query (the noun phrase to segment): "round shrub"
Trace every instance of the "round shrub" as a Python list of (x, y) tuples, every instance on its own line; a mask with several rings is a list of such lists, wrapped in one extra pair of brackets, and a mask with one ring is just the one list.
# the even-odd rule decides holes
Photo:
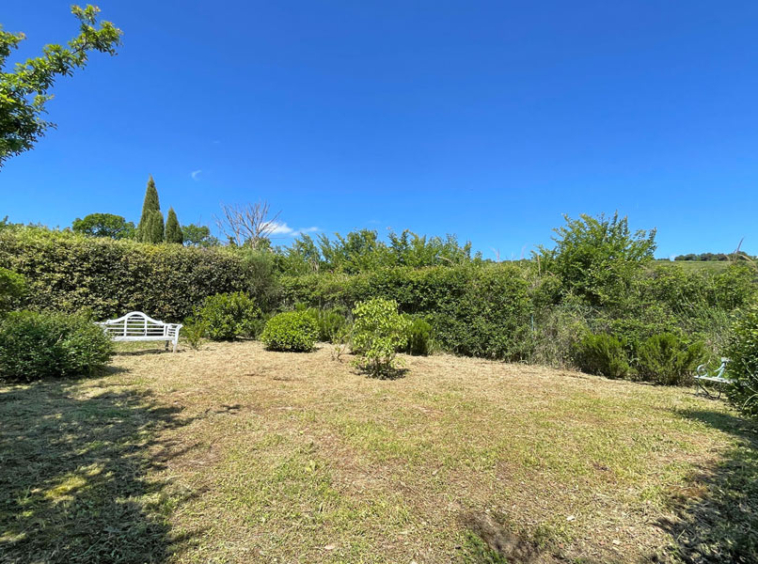
[(604, 376), (611, 378), (622, 378), (628, 375), (630, 368), (626, 351), (622, 342), (613, 335), (587, 333), (575, 346), (574, 359), (581, 371), (592, 374)]
[(654, 335), (642, 343), (638, 348), (637, 370), (639, 375), (642, 379), (665, 385), (684, 385), (692, 383), (694, 370), (705, 358), (705, 346), (701, 341), (690, 345), (676, 335), (669, 333), (664, 333), (659, 335)]
[(261, 339), (269, 350), (292, 351), (306, 352), (312, 350), (319, 333), (318, 325), (311, 312), (304, 311), (294, 311), (277, 314), (267, 322), (262, 334)]
[(203, 324), (205, 336), (214, 341), (226, 341), (233, 340), (238, 337), (251, 337), (256, 335), (257, 322), (262, 314), (254, 299), (241, 292), (236, 292), (225, 294), (217, 294), (206, 299), (204, 305), (197, 313), (196, 318)]
[(101, 368), (108, 362), (113, 351), (112, 341), (104, 334), (102, 329), (83, 316), (73, 316), (55, 313), (39, 313), (27, 311), (9, 313), (0, 323), (0, 380), (23, 382), (28, 382), (48, 377), (61, 377), (91, 375)]

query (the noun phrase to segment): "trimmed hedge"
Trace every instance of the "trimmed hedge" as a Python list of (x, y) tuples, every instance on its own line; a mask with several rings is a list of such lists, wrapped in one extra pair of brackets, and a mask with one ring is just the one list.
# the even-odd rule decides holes
[(210, 295), (245, 290), (244, 274), (241, 256), (225, 249), (184, 248), (176, 245), (151, 245), (134, 242), (87, 237), (67, 232), (59, 232), (27, 227), (0, 230), (0, 266), (13, 270), (26, 278), (28, 285), (27, 305), (32, 308), (71, 312), (89, 309), (98, 320), (118, 316), (134, 310), (143, 311), (152, 317), (169, 322), (181, 321)]

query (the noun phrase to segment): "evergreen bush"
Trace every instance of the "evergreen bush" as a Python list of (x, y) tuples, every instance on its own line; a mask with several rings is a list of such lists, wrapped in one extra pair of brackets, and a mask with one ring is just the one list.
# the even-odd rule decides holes
[(645, 380), (664, 385), (687, 385), (692, 383), (694, 371), (697, 365), (705, 360), (705, 345), (701, 341), (688, 345), (685, 340), (674, 334), (664, 333), (651, 337), (638, 346), (636, 368), (640, 377)]
[(587, 333), (575, 346), (574, 359), (577, 365), (582, 371), (592, 374), (604, 376), (611, 378), (622, 378), (627, 377), (630, 371), (628, 356), (623, 343), (614, 335)]
[(59, 313), (42, 313), (27, 311), (10, 312), (0, 322), (0, 380), (19, 382), (28, 382), (48, 377), (91, 376), (108, 362), (113, 351), (112, 341), (104, 334), (102, 329), (85, 316), (79, 315), (72, 316)]
[(312, 350), (318, 337), (319, 327), (312, 313), (308, 311), (293, 311), (278, 314), (269, 319), (261, 335), (261, 339), (268, 349), (279, 351), (308, 352)]
[(196, 313), (197, 322), (201, 322), (204, 329), (204, 335), (208, 338), (215, 341), (233, 340), (238, 337), (255, 337), (257, 322), (263, 314), (256, 304), (254, 299), (241, 292), (225, 294), (219, 294), (208, 297), (203, 306)]

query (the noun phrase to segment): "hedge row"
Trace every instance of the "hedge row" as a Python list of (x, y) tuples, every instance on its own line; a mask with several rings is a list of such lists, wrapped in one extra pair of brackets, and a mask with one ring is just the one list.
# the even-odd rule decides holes
[(118, 317), (129, 311), (138, 310), (168, 322), (179, 321), (192, 313), (194, 307), (202, 303), (206, 297), (218, 293), (244, 290), (243, 264), (240, 256), (225, 249), (192, 249), (174, 245), (148, 245), (135, 242), (86, 237), (66, 232), (55, 232), (33, 228), (0, 230), (0, 265), (24, 275), (29, 283), (28, 304), (32, 308), (71, 312), (90, 309), (96, 318)]

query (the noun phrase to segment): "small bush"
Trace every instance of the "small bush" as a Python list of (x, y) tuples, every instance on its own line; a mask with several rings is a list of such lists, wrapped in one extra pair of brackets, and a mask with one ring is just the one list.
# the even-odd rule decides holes
[(206, 326), (203, 320), (191, 317), (184, 320), (181, 333), (185, 338), (190, 346), (194, 350), (199, 350), (200, 346), (202, 343), (206, 333)]
[(345, 316), (332, 309), (327, 310), (312, 308), (307, 311), (314, 317), (318, 327), (318, 340), (322, 342), (334, 343), (347, 324)]
[(269, 350), (306, 352), (312, 350), (318, 336), (318, 326), (312, 314), (306, 311), (294, 311), (277, 314), (266, 323), (261, 339)]
[(9, 313), (0, 323), (0, 380), (28, 382), (48, 377), (88, 376), (94, 373), (108, 362), (113, 350), (112, 342), (104, 333), (102, 329), (83, 316), (71, 316), (63, 314), (39, 313), (27, 311)]
[(592, 374), (600, 375), (612, 378), (622, 378), (628, 375), (630, 368), (626, 351), (622, 342), (614, 336), (606, 334), (597, 334), (587, 333), (575, 347), (574, 360), (582, 371)]
[(360, 356), (355, 363), (375, 377), (391, 377), (399, 367), (399, 363), (396, 358), (396, 349), (406, 347), (408, 328), (411, 322), (397, 311), (398, 307), (396, 301), (377, 298), (358, 304), (352, 312), (355, 318), (353, 338), (353, 348)]
[(255, 336), (257, 323), (262, 314), (254, 299), (241, 292), (225, 294), (218, 294), (207, 298), (203, 306), (197, 313), (196, 317), (204, 326), (205, 335), (211, 340), (218, 341), (233, 340), (238, 337), (250, 337)]
[(734, 386), (730, 386), (728, 391), (730, 401), (745, 414), (758, 419), (758, 305), (750, 309), (733, 323), (733, 335), (726, 352), (731, 361), (728, 367), (728, 376), (737, 382)]
[(638, 346), (637, 351), (638, 358), (636, 363), (638, 374), (642, 379), (665, 385), (684, 385), (692, 383), (692, 377), (695, 367), (705, 359), (705, 345), (699, 341), (689, 346), (685, 341), (676, 335), (669, 333), (665, 333), (651, 337)]
[(409, 322), (406, 333), (407, 344), (404, 349), (408, 354), (419, 356), (427, 356), (430, 351), (432, 331), (432, 327), (424, 318), (408, 318)]

